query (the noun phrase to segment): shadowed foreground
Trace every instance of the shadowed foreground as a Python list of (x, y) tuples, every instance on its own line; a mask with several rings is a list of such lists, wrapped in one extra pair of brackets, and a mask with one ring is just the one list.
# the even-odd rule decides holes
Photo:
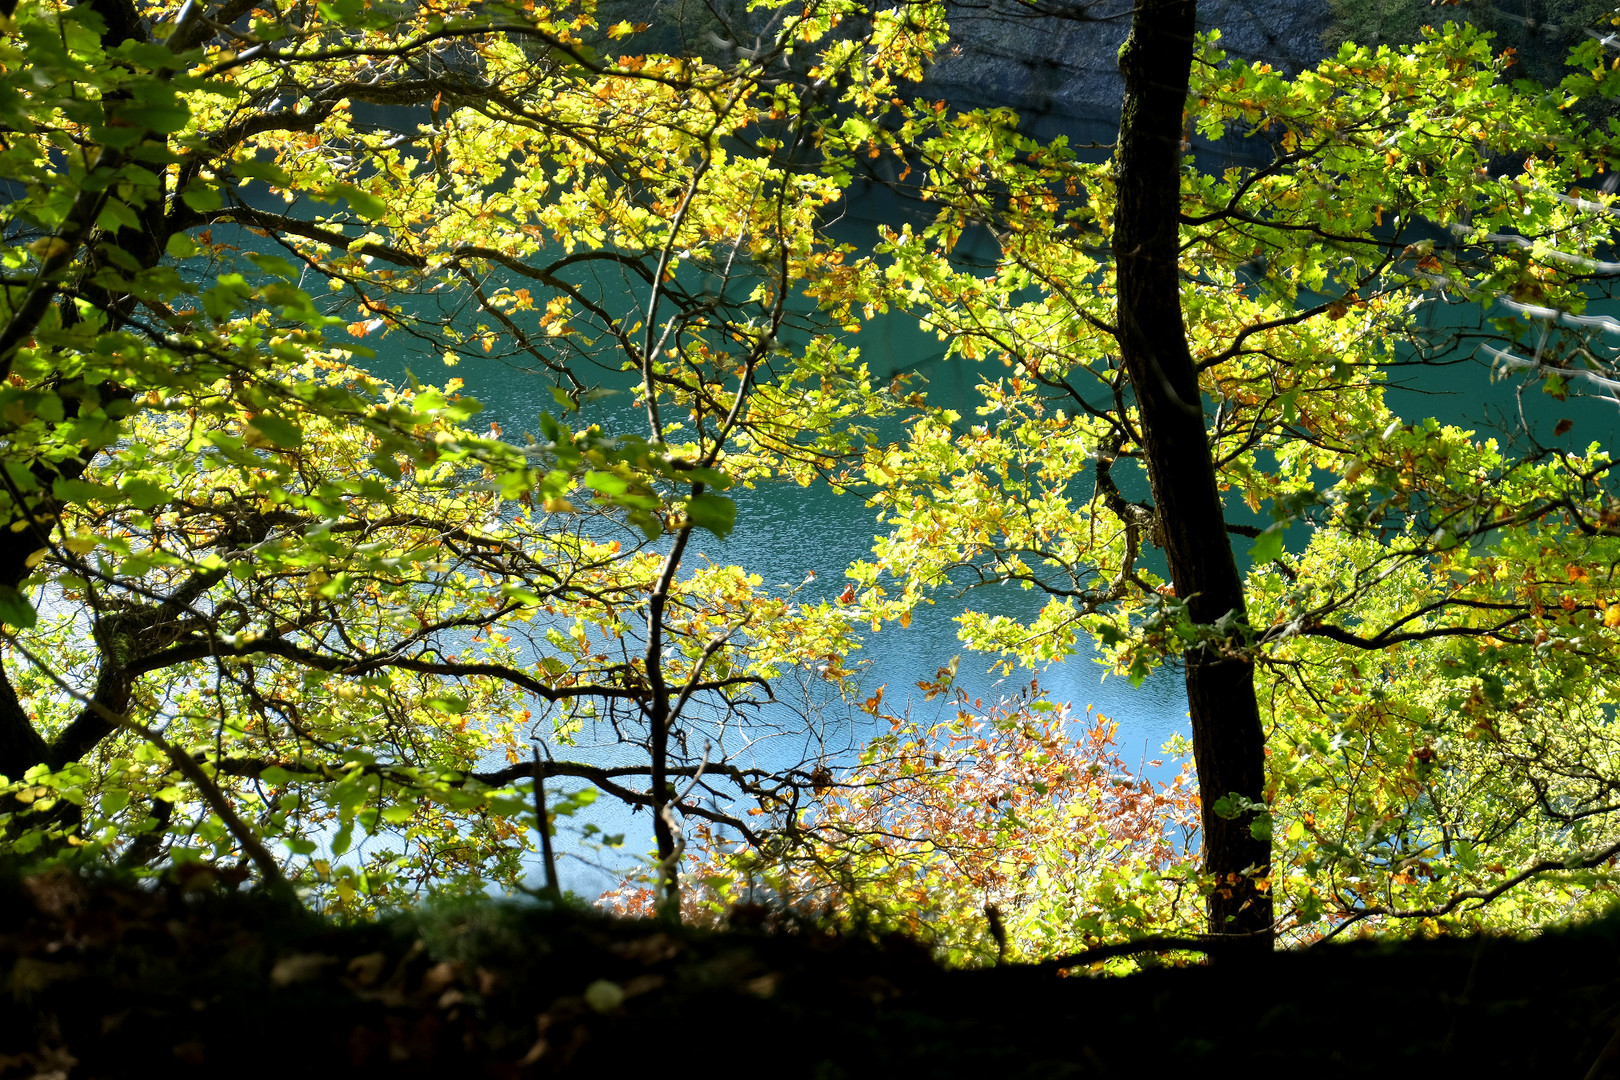
[(309, 1073), (596, 1077), (646, 1069), (675, 1073), (746, 1070), (773, 1077), (908, 1076), (1038, 1077), (1175, 1075), (1168, 1070), (1306, 1065), (1317, 1075), (1384, 1074), (1416, 1065), (1445, 1064), (1448, 1075), (1620, 1076), (1620, 920), (1524, 942), (1490, 939), (1425, 942), (1394, 947), (1358, 945), (1110, 978), (1062, 977), (1031, 969), (941, 971), (912, 943), (842, 940), (809, 931), (702, 933), (567, 911), (488, 905), (376, 925), (341, 927), (200, 881), (153, 891), (53, 874), (0, 883), (0, 1073), (92, 1077), (200, 1071), (218, 1075)]

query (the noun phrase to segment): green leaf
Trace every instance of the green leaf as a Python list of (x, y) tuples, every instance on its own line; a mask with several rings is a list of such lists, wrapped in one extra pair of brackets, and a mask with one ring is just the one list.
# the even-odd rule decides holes
[(28, 598), (9, 585), (0, 585), (0, 623), (26, 631), (39, 621), (39, 616)]
[(86, 504), (93, 500), (111, 503), (118, 500), (119, 494), (117, 489), (104, 485), (59, 476), (52, 480), (53, 495), (61, 501), (82, 504)]
[(157, 484), (145, 478), (136, 478), (125, 482), (120, 489), (124, 497), (141, 510), (146, 510), (169, 501), (171, 497), (169, 492)]
[(175, 52), (162, 45), (148, 41), (127, 40), (119, 44), (115, 49), (109, 50), (111, 54), (130, 60), (139, 65), (155, 72), (165, 72), (180, 69), (183, 65), (183, 61)]
[(628, 492), (630, 487), (629, 481), (613, 473), (593, 470), (587, 472), (585, 478), (586, 486), (609, 497), (619, 496)]
[(247, 178), (261, 180), (279, 187), (289, 187), (292, 182), (292, 177), (278, 165), (272, 161), (261, 161), (245, 159), (237, 159), (232, 162), (232, 167), (238, 175)]
[(219, 209), (224, 203), (221, 193), (214, 186), (193, 180), (180, 194), (187, 207), (200, 213), (204, 213)]
[(253, 252), (248, 252), (247, 257), (254, 265), (267, 274), (287, 280), (294, 281), (298, 280), (300, 272), (290, 261), (275, 255)]
[(1284, 535), (1292, 521), (1284, 521), (1273, 524), (1261, 533), (1249, 550), (1248, 555), (1252, 563), (1257, 566), (1266, 564), (1280, 557), (1284, 550)]
[(733, 500), (724, 496), (704, 494), (688, 498), (685, 502), (685, 512), (693, 525), (707, 530), (722, 539), (731, 533), (735, 525), (736, 507)]
[(191, 117), (189, 108), (184, 101), (170, 96), (167, 100), (151, 100), (131, 104), (118, 111), (118, 117), (138, 130), (142, 129), (161, 134), (168, 134), (180, 131), (185, 128)]
[(389, 208), (386, 201), (350, 183), (341, 182), (328, 185), (322, 192), (327, 201), (335, 201), (340, 198), (346, 200), (355, 213), (367, 219), (377, 219), (383, 217)]
[(195, 242), (185, 233), (177, 232), (170, 235), (165, 248), (166, 252), (171, 258), (184, 259), (195, 256), (199, 250)]
[(466, 713), (469, 707), (468, 703), (459, 697), (449, 696), (430, 697), (424, 702), (428, 707), (434, 710), (454, 715), (460, 715)]
[(299, 445), (303, 440), (303, 435), (300, 429), (288, 421), (269, 413), (260, 413), (250, 421), (249, 430), (254, 431), (270, 442), (281, 447), (291, 448)]
[(675, 472), (676, 478), (693, 483), (703, 483), (718, 490), (726, 490), (732, 486), (734, 481), (729, 475), (720, 470), (712, 468), (694, 468)]
[(104, 201), (97, 219), (97, 227), (108, 232), (116, 232), (124, 228), (139, 229), (141, 224), (139, 218), (127, 204), (116, 198), (108, 197)]
[(663, 532), (663, 522), (659, 516), (643, 509), (635, 509), (626, 515), (627, 522), (632, 526), (638, 529), (650, 540), (656, 540)]

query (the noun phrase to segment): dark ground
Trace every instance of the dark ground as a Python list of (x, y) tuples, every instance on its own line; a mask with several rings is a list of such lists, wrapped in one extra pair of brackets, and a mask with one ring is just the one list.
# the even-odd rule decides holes
[(0, 1076), (109, 1077), (207, 1073), (215, 1075), (654, 1076), (875, 1077), (1124, 1077), (1256, 1075), (1395, 1076), (1426, 1066), (1440, 1076), (1620, 1077), (1620, 919), (1522, 942), (1495, 939), (1434, 941), (1387, 947), (1357, 945), (1109, 978), (1068, 977), (1017, 967), (975, 971), (941, 971), (915, 944), (836, 939), (807, 929), (701, 933), (568, 911), (489, 905), (376, 925), (341, 927), (203, 882), (152, 890), (58, 873), (0, 882)]

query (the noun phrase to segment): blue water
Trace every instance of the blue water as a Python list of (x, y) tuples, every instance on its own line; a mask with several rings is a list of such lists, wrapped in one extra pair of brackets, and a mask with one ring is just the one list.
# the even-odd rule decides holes
[[(856, 672), (857, 700), (884, 688), (884, 710), (926, 719), (949, 717), (946, 701), (925, 702), (916, 685), (959, 656), (958, 686), (987, 705), (1026, 689), (1033, 677), (1050, 696), (1083, 717), (1089, 706), (1119, 723), (1119, 750), (1132, 765), (1162, 759), (1161, 747), (1186, 728), (1186, 703), (1179, 673), (1162, 669), (1136, 688), (1085, 655), (1037, 671), (991, 672), (994, 656), (967, 652), (957, 639), (954, 618), (969, 605), (998, 614), (1031, 617), (1046, 599), (1041, 593), (994, 585), (961, 595), (945, 590), (917, 610), (909, 627), (890, 626), (865, 636), (861, 648), (844, 663)], [(724, 541), (700, 531), (686, 560), (689, 568), (707, 560), (743, 566), (773, 588), (798, 588), (808, 602), (836, 597), (848, 583), (843, 571), (854, 561), (868, 557), (880, 526), (861, 496), (785, 482), (731, 490), (738, 504), (736, 530)], [(823, 760), (846, 760), (876, 733), (877, 723), (817, 680), (787, 679), (777, 689), (778, 705), (761, 710), (745, 731), (732, 727), (716, 750), (737, 763), (778, 768)], [(475, 426), (497, 422), (508, 439), (538, 431), (539, 412), (557, 413), (552, 374), (473, 353), (447, 369), (438, 356), (416, 351), (404, 335), (392, 334), (376, 343), (378, 357), (367, 365), (383, 377), (399, 378), (407, 368), (425, 383), (461, 378), (465, 393), (484, 404)], [(930, 398), (971, 416), (977, 365), (942, 361), (943, 344), (931, 333), (920, 333), (915, 317), (891, 314), (871, 320), (853, 340), (877, 378), (908, 370), (925, 375)], [(564, 885), (588, 896), (599, 892), (651, 845), (650, 820), (604, 798), (563, 829)], [(584, 732), (574, 747), (550, 745), (556, 757), (602, 764), (643, 763), (644, 751), (615, 743), (611, 731)], [(593, 869), (582, 860), (591, 854), (566, 832), (584, 821), (627, 837), (623, 851), (603, 854), (607, 870)], [(639, 431), (645, 424), (623, 393), (596, 404), (589, 417), (611, 431)], [(873, 224), (845, 221), (846, 240), (870, 237)], [(1160, 775), (1180, 765), (1168, 760), (1152, 771)]]
[[(993, 586), (960, 596), (944, 591), (917, 611), (909, 628), (892, 626), (866, 636), (860, 650), (845, 662), (856, 670), (860, 697), (885, 687), (885, 708), (899, 713), (909, 703), (919, 718), (934, 715), (944, 703), (925, 703), (915, 684), (960, 655), (959, 686), (987, 703), (1018, 692), (1035, 676), (1052, 698), (1084, 716), (1088, 706), (1118, 722), (1120, 754), (1131, 764), (1162, 758), (1161, 748), (1173, 735), (1186, 733), (1186, 700), (1178, 671), (1162, 668), (1138, 687), (1108, 673), (1093, 658), (1082, 654), (1038, 672), (990, 670), (996, 658), (963, 650), (953, 620), (967, 606), (1014, 616), (1031, 615), (1045, 599), (1037, 592)], [(706, 558), (741, 565), (773, 587), (800, 588), (806, 600), (836, 597), (846, 584), (844, 569), (868, 554), (880, 526), (861, 498), (819, 485), (804, 488), (785, 483), (732, 491), (738, 503), (737, 529), (725, 542), (700, 532), (687, 566)], [(1534, 384), (1524, 393), (1515, 381), (1492, 381), (1488, 369), (1472, 359), (1471, 342), (1446, 354), (1447, 365), (1394, 370), (1389, 402), (1408, 421), (1430, 416), (1485, 432), (1530, 420), (1542, 440), (1576, 450), (1594, 438), (1612, 446), (1619, 412), (1611, 403), (1551, 400)], [(728, 729), (721, 749), (736, 763), (778, 767), (847, 755), (876, 733), (873, 720), (815, 684), (800, 695), (791, 680), (783, 680), (779, 705), (761, 711), (749, 729)], [(428, 383), (458, 376), (486, 408), (477, 423), (497, 421), (510, 438), (537, 429), (537, 414), (557, 411), (550, 374), (477, 355), (465, 355), (456, 368), (444, 369), (437, 356), (412, 353), (401, 335), (390, 335), (373, 367), (383, 376), (396, 376), (407, 367)], [(914, 318), (892, 314), (869, 321), (853, 340), (877, 377), (916, 370), (928, 378), (930, 398), (971, 415), (975, 366), (942, 360), (943, 344), (918, 330)], [(564, 833), (564, 885), (586, 896), (598, 893), (652, 844), (649, 819), (603, 798), (582, 817), (607, 832), (626, 834), (624, 850), (603, 854), (601, 868), (586, 865), (590, 850)], [(607, 732), (586, 733), (577, 748), (553, 746), (558, 757), (583, 758), (599, 764), (642, 762), (642, 750), (614, 744)], [(863, 246), (874, 237), (874, 216), (893, 222), (897, 208), (875, 198), (840, 224), (841, 238)], [(1434, 307), (1426, 313), (1436, 331), (1485, 326), (1485, 315), (1475, 307)], [(595, 408), (610, 430), (640, 430), (637, 414), (628, 411), (628, 394)], [(1556, 420), (1568, 417), (1577, 421), (1572, 432), (1556, 440), (1550, 434)], [(1161, 775), (1181, 764), (1168, 760), (1150, 773)]]

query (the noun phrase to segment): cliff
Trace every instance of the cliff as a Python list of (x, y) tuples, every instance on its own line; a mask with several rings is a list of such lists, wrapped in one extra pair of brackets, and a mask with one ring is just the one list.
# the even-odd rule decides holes
[[(1111, 139), (1122, 95), (1116, 55), (1129, 29), (1130, 4), (1125, 0), (1109, 0), (1098, 4), (1042, 5), (956, 3), (950, 6), (954, 48), (938, 58), (929, 75), (929, 89), (965, 106), (1011, 106), (1027, 116), (1062, 120), (1075, 129), (1095, 129), (1098, 138)], [(1312, 64), (1328, 51), (1323, 39), (1333, 25), (1333, 12), (1324, 0), (1204, 0), (1199, 6), (1199, 27), (1221, 31), (1223, 47), (1234, 56), (1265, 61), (1290, 74)], [(1067, 15), (1030, 15), (1029, 10), (1066, 11)]]

